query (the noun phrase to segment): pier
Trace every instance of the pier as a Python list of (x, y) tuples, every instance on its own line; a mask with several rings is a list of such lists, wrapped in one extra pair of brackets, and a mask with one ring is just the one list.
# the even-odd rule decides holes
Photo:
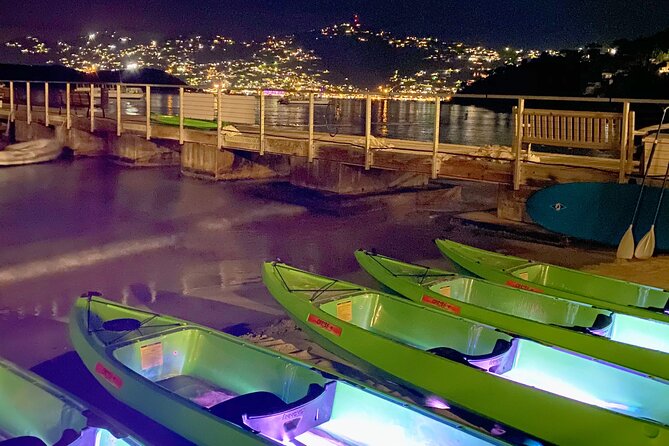
[[(126, 164), (139, 165), (179, 164), (183, 173), (217, 180), (289, 176), (292, 183), (300, 186), (347, 194), (366, 193), (399, 187), (424, 185), (431, 179), (463, 180), (499, 184), (499, 215), (514, 220), (523, 220), (523, 203), (529, 192), (551, 184), (578, 181), (624, 182), (639, 170), (639, 156), (634, 156), (640, 140), (649, 130), (636, 130), (633, 106), (637, 104), (663, 104), (660, 100), (560, 97), (525, 97), (501, 95), (465, 95), (461, 98), (483, 100), (492, 105), (503, 101), (516, 103), (511, 116), (513, 139), (510, 145), (494, 142), (485, 146), (449, 143), (440, 138), (442, 104), (448, 104), (452, 97), (440, 96), (411, 98), (369, 94), (355, 97), (363, 125), (360, 134), (337, 128), (335, 107), (342, 95), (322, 93), (302, 93), (303, 101), (294, 107), (306, 107), (307, 123), (291, 122), (279, 126), (266, 123), (267, 103), (279, 100), (272, 92), (193, 92), (189, 87), (139, 84), (76, 84), (53, 82), (0, 81), (4, 88), (0, 119), (14, 123), (18, 141), (52, 136), (57, 125), (66, 128), (66, 145), (80, 155), (106, 155)], [(384, 137), (373, 130), (372, 103), (408, 100), (429, 104), (433, 121), (432, 135), (421, 140)], [(316, 109), (323, 110), (322, 101), (328, 102), (329, 123), (316, 124)], [(168, 98), (167, 108), (155, 106), (156, 95)], [(194, 128), (190, 120), (207, 121), (209, 129)], [(135, 95), (130, 113), (128, 109), (127, 91)], [(533, 104), (555, 104), (554, 109), (537, 108)], [(169, 125), (156, 118), (158, 114), (172, 120)], [(603, 104), (618, 111), (599, 112)], [(565, 105), (578, 105), (579, 110), (564, 110)], [(533, 148), (551, 146), (551, 151), (538, 151)]]

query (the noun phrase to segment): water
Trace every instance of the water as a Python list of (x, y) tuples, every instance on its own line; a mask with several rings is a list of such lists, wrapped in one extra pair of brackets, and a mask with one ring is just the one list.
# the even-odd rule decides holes
[[(473, 145), (511, 145), (513, 134), (513, 122), (511, 113), (502, 113), (479, 107), (450, 104), (442, 104), (440, 116), (440, 142), (447, 143)], [(372, 134), (377, 137), (381, 137), (423, 141), (432, 141), (434, 137), (434, 122), (435, 106), (433, 102), (417, 101), (383, 100), (372, 102)], [(336, 100), (332, 99), (329, 106), (315, 105), (314, 122), (316, 131), (355, 135), (365, 135), (365, 100)], [(279, 104), (277, 97), (267, 97), (265, 101), (266, 107), (265, 123), (269, 127), (280, 127), (304, 130), (308, 129), (308, 104)], [(179, 105), (179, 94), (159, 93), (152, 92), (151, 101), (151, 112), (161, 114), (178, 115)], [(130, 100), (122, 99), (123, 114), (129, 116), (144, 116), (146, 108), (145, 100)], [(106, 110), (107, 116), (115, 116), (116, 101), (111, 98)], [(339, 114), (339, 119), (335, 123), (335, 113)]]
[(0, 355), (43, 376), (122, 421), (160, 445), (184, 444), (164, 429), (110, 397), (87, 372), (72, 347), (68, 334), (68, 316), (76, 297), (89, 290), (99, 291), (112, 300), (193, 321), (213, 328), (242, 330), (269, 325), (287, 316), (260, 282), (261, 262), (278, 258), (298, 267), (371, 286), (379, 286), (359, 268), (352, 254), (358, 248), (377, 249), (384, 254), (411, 261), (445, 266), (431, 240), (444, 235), (485, 248), (507, 247), (512, 253), (541, 260), (584, 258), (555, 247), (521, 244), (472, 232), (468, 229), (445, 227), (444, 219), (398, 207), (383, 208), (357, 215), (333, 215), (295, 204), (305, 192), (266, 182), (229, 182), (213, 183), (182, 177), (176, 168), (145, 169), (121, 167), (100, 159), (81, 159), (0, 169), (0, 329)]

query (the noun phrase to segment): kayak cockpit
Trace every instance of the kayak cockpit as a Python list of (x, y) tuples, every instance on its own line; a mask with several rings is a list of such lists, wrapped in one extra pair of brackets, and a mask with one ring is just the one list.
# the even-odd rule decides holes
[(463, 354), (457, 350), (447, 347), (438, 347), (427, 350), (430, 353), (464, 364), (494, 373), (501, 374), (513, 367), (517, 346), (517, 340), (508, 341), (510, 340), (499, 338), (496, 342), (491, 352), (477, 355), (467, 355)]
[(336, 381), (311, 368), (292, 362), (274, 354), (268, 354), (244, 342), (230, 339), (201, 328), (190, 326), (184, 329), (172, 330), (163, 334), (113, 346), (111, 351), (114, 358), (138, 375), (159, 387), (172, 403), (189, 406), (203, 415), (219, 418), (244, 429), (285, 444), (306, 445), (352, 445), (385, 444), (422, 445), (433, 444), (435, 438), (451, 440), (456, 444), (480, 445), (489, 444), (486, 440), (472, 436), (471, 432), (463, 430), (389, 400), (381, 398), (342, 380)]

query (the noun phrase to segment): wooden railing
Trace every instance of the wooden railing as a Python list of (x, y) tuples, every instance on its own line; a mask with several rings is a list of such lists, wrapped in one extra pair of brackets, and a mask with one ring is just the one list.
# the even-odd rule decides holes
[[(178, 110), (170, 113), (178, 119), (177, 133), (171, 136), (182, 144), (186, 141), (185, 119), (196, 116), (204, 104), (207, 110), (206, 119), (216, 118), (216, 144), (219, 149), (223, 147), (223, 121), (258, 126), (255, 135), (260, 156), (264, 154), (267, 143), (265, 120), (265, 92), (261, 90), (250, 96), (244, 91), (244, 96), (224, 94), (221, 90), (209, 93), (189, 93), (184, 85), (114, 84), (85, 84), (83, 92), (71, 91), (71, 84), (66, 82), (0, 81), (0, 93), (5, 104), (2, 111), (8, 108), (9, 119), (13, 121), (20, 103), (27, 122), (31, 124), (33, 106), (37, 105), (45, 126), (60, 121), (70, 130), (77, 107), (88, 108), (89, 130), (94, 132), (96, 123), (95, 88), (116, 98), (115, 125), (118, 137), (126, 130), (145, 133), (146, 139), (152, 139), (151, 88), (169, 89), (179, 96)], [(461, 98), (514, 101), (518, 103), (514, 110), (514, 124), (512, 184), (516, 190), (525, 182), (524, 166), (536, 162), (524, 159), (523, 151), (532, 144), (619, 152), (619, 181), (623, 182), (633, 168), (634, 112), (630, 111), (630, 103), (667, 105), (668, 100), (601, 98), (558, 97), (497, 95), (455, 95)], [(438, 95), (406, 98), (368, 93), (361, 93), (355, 97), (364, 100), (364, 167), (368, 169), (374, 166), (374, 151), (372, 147), (372, 100), (399, 99), (428, 100), (434, 103), (434, 130), (429, 152), (423, 149), (414, 152), (431, 157), (431, 178), (439, 177), (444, 158), (444, 145), (439, 138), (441, 122), (440, 104), (444, 101), (449, 101), (452, 96)], [(527, 109), (524, 102), (528, 101), (584, 102), (620, 104), (622, 109), (620, 113), (586, 111)], [(144, 92), (145, 110), (144, 122), (122, 116), (121, 107), (123, 88), (133, 87)], [(316, 147), (314, 115), (314, 93), (310, 91), (308, 106), (308, 141), (306, 156), (310, 162), (314, 160)], [(45, 94), (43, 104), (32, 104), (31, 84), (43, 84)], [(49, 103), (49, 85), (61, 92)], [(17, 97), (15, 87), (17, 83), (22, 85), (25, 97)], [(338, 135), (350, 144), (354, 135)], [(88, 102), (77, 97), (88, 95)], [(420, 146), (421, 141), (407, 141)], [(196, 101), (191, 98), (202, 98), (202, 104)], [(113, 124), (115, 116), (109, 116)], [(64, 108), (64, 116), (60, 115)]]

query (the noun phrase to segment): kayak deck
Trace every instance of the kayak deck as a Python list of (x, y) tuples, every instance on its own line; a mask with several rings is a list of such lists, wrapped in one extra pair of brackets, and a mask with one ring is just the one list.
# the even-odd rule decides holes
[[(620, 305), (636, 307), (654, 312), (662, 312), (669, 311), (669, 291), (654, 287), (584, 272), (551, 264), (543, 263), (497, 253), (457, 243), (450, 240), (440, 239), (435, 242), (443, 254), (458, 263), (459, 258), (477, 264), (477, 275), (486, 270), (495, 270), (510, 277), (506, 284), (513, 287), (546, 293), (556, 292), (565, 297), (565, 293), (576, 299), (580, 296)], [(520, 279), (516, 283), (513, 278)], [(468, 269), (467, 265), (461, 265)]]
[[(669, 388), (666, 384), (573, 354), (528, 340), (519, 338), (514, 339), (490, 327), (441, 313), (427, 314), (423, 308), (398, 299), (388, 299), (377, 293), (370, 292), (334, 299), (322, 304), (317, 298), (313, 303), (328, 314), (376, 334), (486, 371), (497, 376), (574, 400), (638, 418), (646, 418), (669, 426), (669, 407), (664, 402), (669, 396)], [(500, 341), (508, 343), (506, 349), (499, 349)]]

